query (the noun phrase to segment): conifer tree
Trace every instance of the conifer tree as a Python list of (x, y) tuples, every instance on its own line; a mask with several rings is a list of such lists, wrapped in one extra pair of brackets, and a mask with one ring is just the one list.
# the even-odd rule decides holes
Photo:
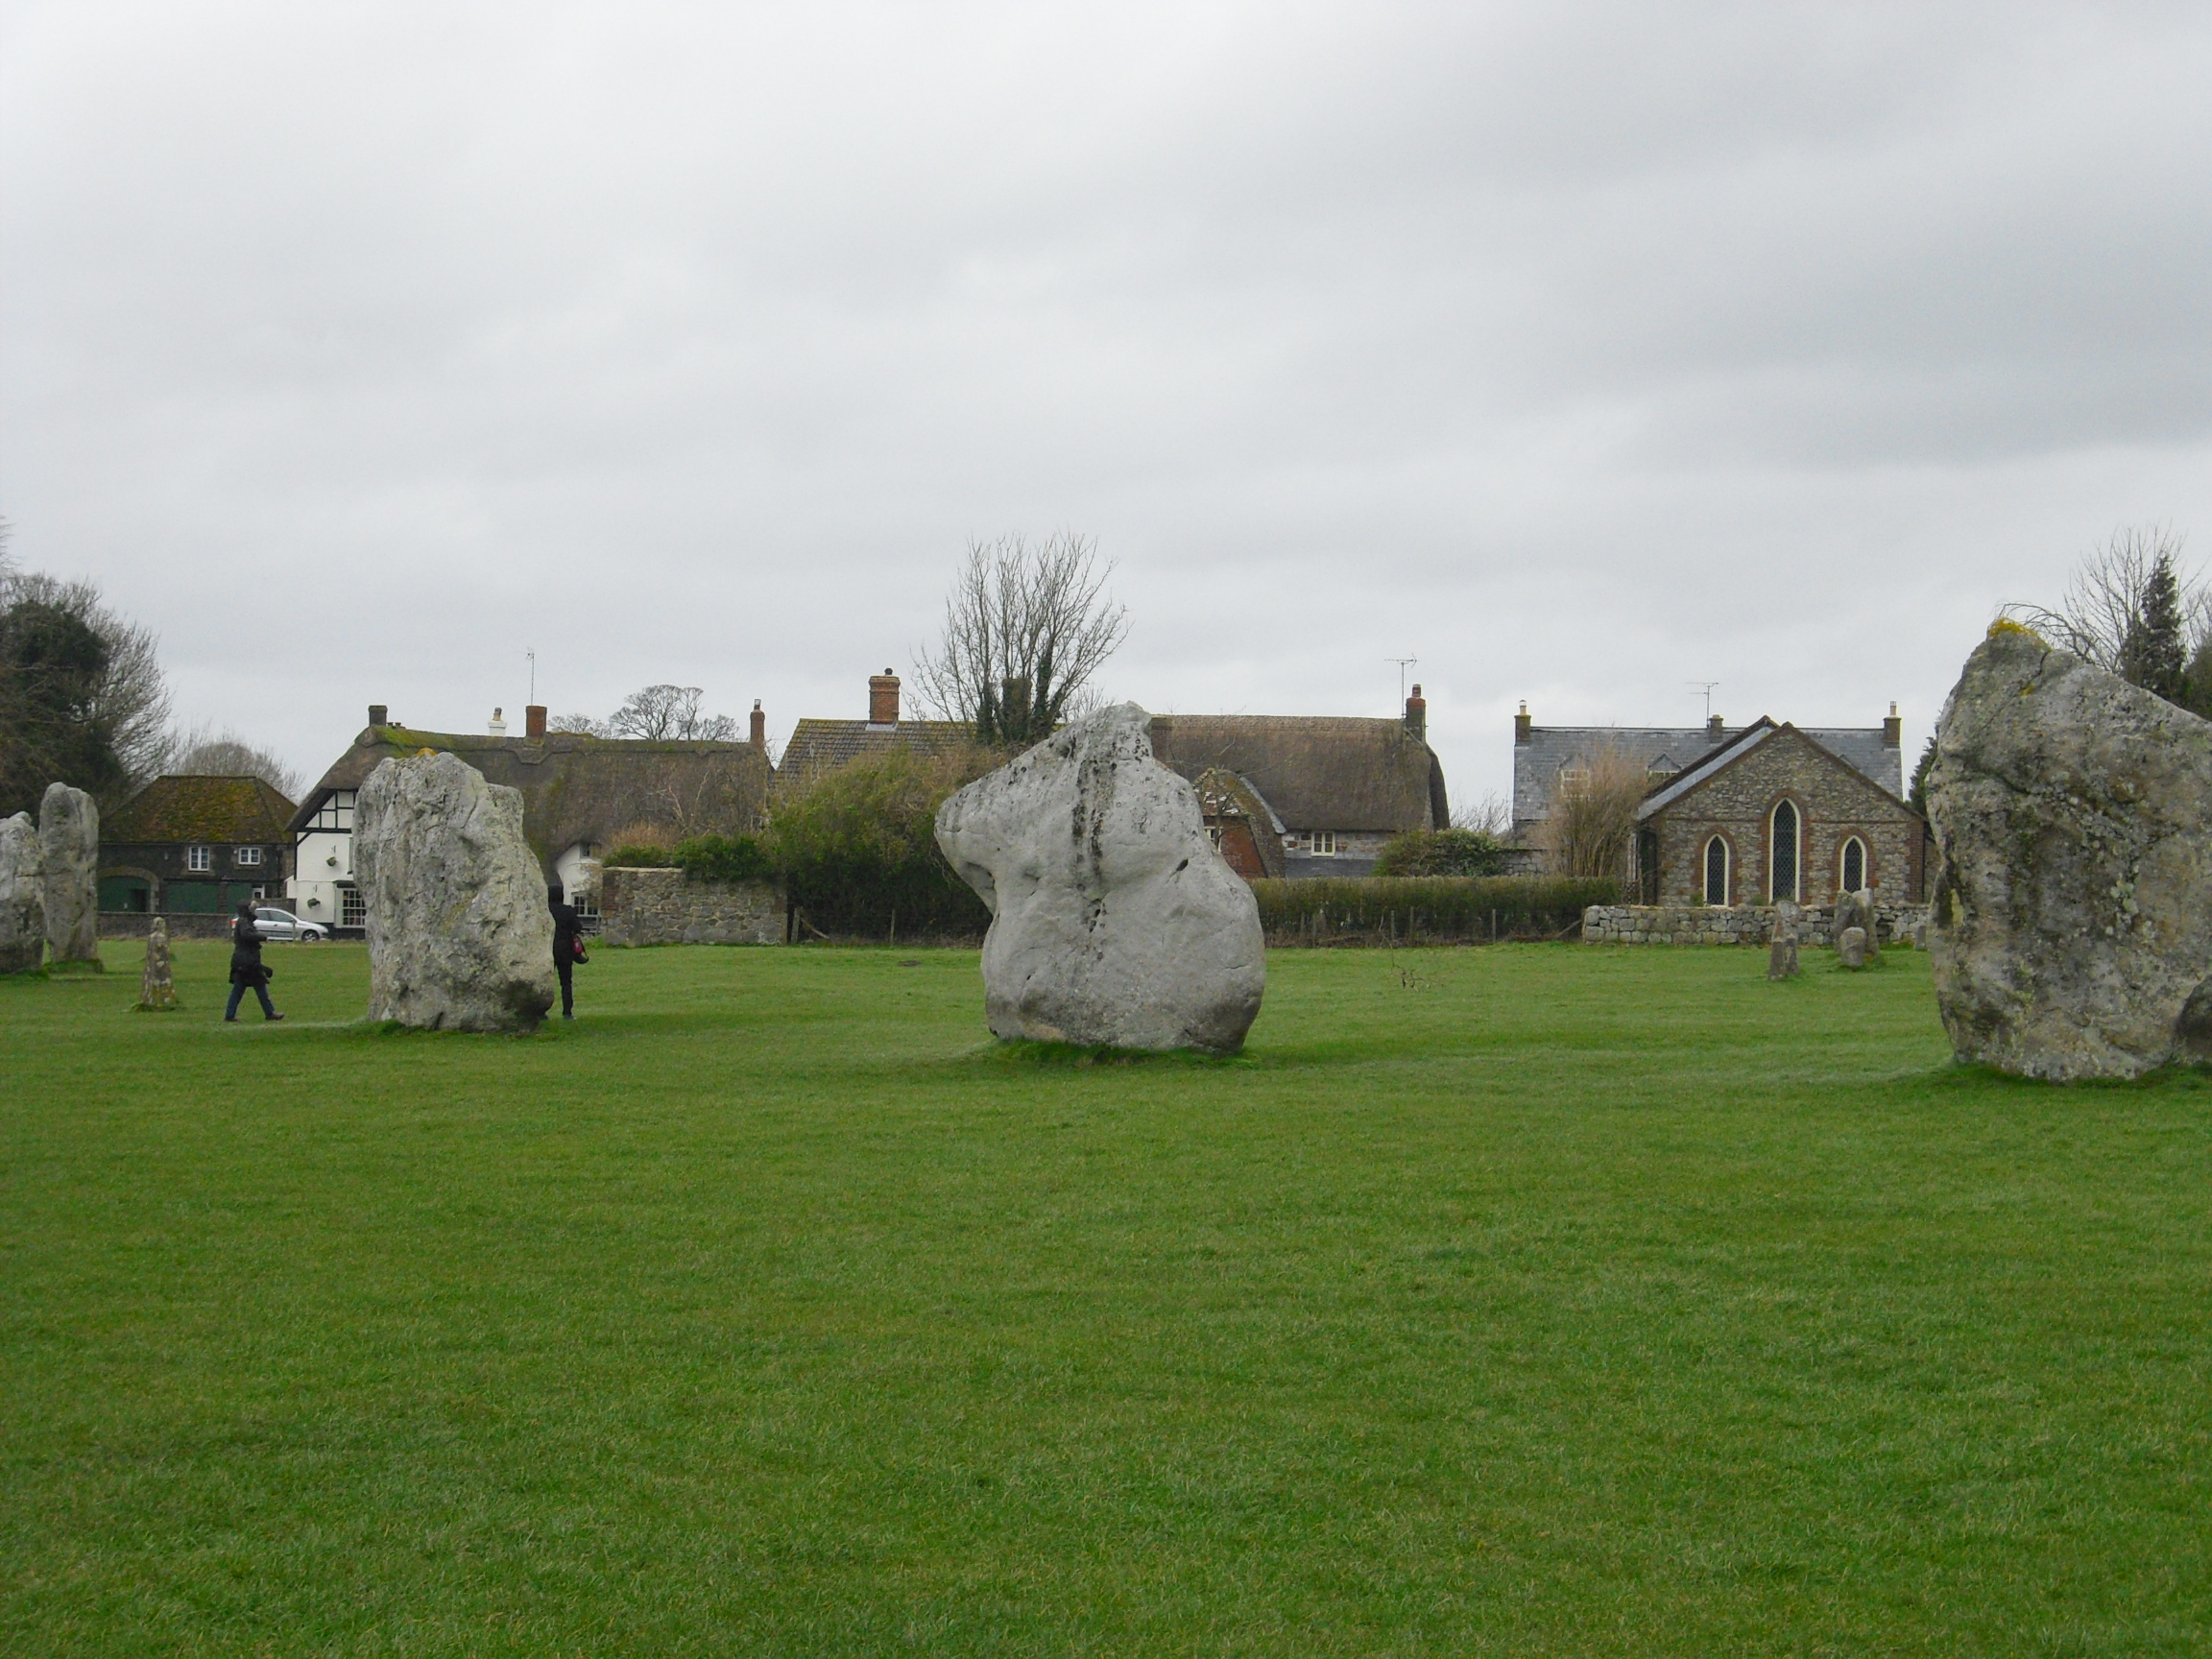
[(2184, 703), (2188, 652), (2179, 589), (2169, 554), (2160, 551), (2144, 582), (2140, 602), (2122, 641), (2118, 665), (2122, 678), (2176, 705)]

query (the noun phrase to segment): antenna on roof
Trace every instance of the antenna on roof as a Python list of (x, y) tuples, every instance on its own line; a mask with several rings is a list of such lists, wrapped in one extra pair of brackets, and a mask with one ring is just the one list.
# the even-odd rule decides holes
[(526, 649), (525, 655), (529, 664), (529, 703), (534, 705), (536, 701), (535, 694), (535, 649)]
[(1711, 718), (1711, 693), (1721, 682), (1710, 682), (1694, 681), (1685, 683), (1690, 686), (1702, 692), (1705, 703), (1705, 709), (1708, 722)]
[(1403, 706), (1407, 696), (1407, 680), (1409, 667), (1418, 663), (1418, 659), (1415, 655), (1403, 658), (1387, 658), (1383, 660), (1397, 663), (1401, 669), (1401, 684), (1400, 702)]

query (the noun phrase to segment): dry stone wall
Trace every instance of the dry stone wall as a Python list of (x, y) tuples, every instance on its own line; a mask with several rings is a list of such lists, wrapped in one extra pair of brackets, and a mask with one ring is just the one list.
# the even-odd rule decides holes
[[(1771, 905), (1714, 906), (1687, 904), (1651, 906), (1593, 906), (1584, 912), (1582, 941), (1599, 944), (1730, 945), (1764, 946), (1770, 940), (1775, 913)], [(1874, 912), (1883, 943), (1912, 943), (1920, 940), (1929, 912), (1926, 905), (1876, 904)], [(1826, 946), (1832, 942), (1834, 912), (1833, 907), (1801, 907), (1798, 914), (1797, 934), (1800, 944)]]
[(778, 945), (784, 942), (786, 910), (782, 888), (769, 881), (723, 882), (689, 880), (681, 869), (619, 867), (605, 868), (599, 878), (600, 939), (608, 945), (722, 944)]

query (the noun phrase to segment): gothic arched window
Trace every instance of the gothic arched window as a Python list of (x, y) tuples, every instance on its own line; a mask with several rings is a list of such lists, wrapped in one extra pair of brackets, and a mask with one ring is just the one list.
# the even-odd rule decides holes
[(1840, 887), (1843, 892), (1857, 893), (1866, 886), (1866, 849), (1863, 840), (1856, 836), (1850, 836), (1843, 843), (1840, 858)]
[(1774, 807), (1770, 822), (1770, 901), (1799, 901), (1800, 824), (1798, 812), (1791, 802), (1784, 800)]
[(1714, 835), (1706, 844), (1704, 851), (1704, 894), (1706, 904), (1725, 906), (1728, 902), (1729, 847), (1724, 837)]

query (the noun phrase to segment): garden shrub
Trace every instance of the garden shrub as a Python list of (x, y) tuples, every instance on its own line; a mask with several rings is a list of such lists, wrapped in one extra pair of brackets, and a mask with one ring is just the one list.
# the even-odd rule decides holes
[(1561, 938), (1577, 928), (1587, 906), (1620, 902), (1620, 883), (1608, 878), (1402, 878), (1264, 879), (1252, 884), (1269, 944), (1444, 943)]
[(615, 848), (605, 855), (601, 861), (604, 866), (633, 868), (661, 868), (676, 866), (680, 861), (674, 849), (664, 847), (632, 843)]
[(679, 841), (668, 861), (682, 866), (688, 880), (727, 882), (774, 879), (778, 874), (769, 853), (756, 837), (708, 834)]
[(1461, 877), (1468, 878), (1500, 875), (1511, 854), (1502, 838), (1481, 830), (1448, 828), (1435, 830), (1413, 830), (1395, 837), (1386, 843), (1372, 874), (1383, 878)]
[(998, 765), (999, 757), (980, 749), (927, 757), (898, 748), (823, 773), (778, 802), (767, 850), (786, 881), (790, 901), (812, 930), (831, 936), (876, 938), (897, 933), (979, 937), (991, 920), (985, 905), (946, 861), (934, 843), (935, 810), (955, 789)]

